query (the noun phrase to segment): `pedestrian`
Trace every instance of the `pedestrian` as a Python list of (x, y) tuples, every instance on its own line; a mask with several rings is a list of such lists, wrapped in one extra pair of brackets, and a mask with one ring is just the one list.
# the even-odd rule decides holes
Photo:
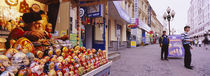
[(185, 26), (184, 29), (185, 32), (182, 34), (181, 33), (182, 43), (185, 51), (184, 62), (184, 66), (188, 69), (193, 69), (193, 66), (191, 66), (191, 53), (190, 49), (192, 49), (191, 44), (193, 41), (193, 40), (189, 38), (188, 32), (190, 31), (190, 26)]
[(198, 43), (198, 41), (196, 39), (194, 42), (196, 47), (197, 47)]
[(206, 33), (204, 36), (205, 37), (203, 41), (204, 45), (207, 51), (208, 49), (209, 40)]
[(202, 45), (202, 40), (200, 38), (198, 42), (199, 47), (203, 46)]
[(161, 60), (163, 60), (163, 56), (164, 54), (164, 59), (167, 60), (168, 60), (168, 53), (169, 39), (167, 35), (166, 36), (166, 31), (163, 31), (163, 35), (160, 37), (159, 42), (161, 49)]

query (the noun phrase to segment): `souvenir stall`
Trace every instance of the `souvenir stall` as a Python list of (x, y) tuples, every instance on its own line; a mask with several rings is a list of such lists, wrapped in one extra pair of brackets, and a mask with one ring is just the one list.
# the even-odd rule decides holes
[[(66, 36), (61, 37), (57, 38), (51, 38), (52, 24), (48, 22), (48, 18), (45, 10), (41, 9), (44, 4), (40, 4), (35, 1), (31, 3), (26, 0), (5, 0), (5, 3), (9, 6), (5, 6), (9, 11), (14, 10), (7, 15), (1, 14), (7, 11), (1, 11), (0, 22), (0, 31), (1, 29), (0, 38), (0, 75), (3, 76), (103, 76), (107, 76), (110, 71), (110, 66), (112, 62), (109, 62), (107, 56), (107, 51), (102, 50), (88, 49), (78, 46), (72, 47)], [(16, 7), (19, 9), (10, 9), (17, 5), (20, 5), (20, 7)], [(0, 5), (4, 5), (1, 2)], [(79, 37), (77, 40), (79, 41)]]

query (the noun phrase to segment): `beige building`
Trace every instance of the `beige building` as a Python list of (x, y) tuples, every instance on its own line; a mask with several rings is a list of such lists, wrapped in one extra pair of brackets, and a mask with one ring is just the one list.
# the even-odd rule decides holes
[(140, 19), (139, 23), (143, 23), (139, 25), (141, 27), (138, 29), (137, 42), (151, 43), (150, 42), (154, 40), (155, 36), (157, 36), (161, 34), (163, 30), (163, 26), (158, 19), (157, 20), (156, 14), (151, 6), (148, 1), (149, 0), (139, 0), (139, 21)]
[(120, 49), (127, 48), (127, 42), (129, 37), (128, 37), (129, 32), (127, 28), (127, 26), (130, 22), (130, 21), (133, 16), (133, 0), (126, 0), (122, 1), (113, 1), (109, 3), (109, 27), (108, 25), (109, 29), (108, 27), (109, 34), (108, 38), (109, 42), (108, 40), (109, 46), (109, 50), (116, 50)]

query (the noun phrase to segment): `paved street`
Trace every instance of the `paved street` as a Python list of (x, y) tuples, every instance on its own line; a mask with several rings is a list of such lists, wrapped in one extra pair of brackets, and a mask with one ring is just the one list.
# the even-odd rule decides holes
[(111, 67), (111, 76), (210, 76), (210, 50), (208, 51), (204, 50), (204, 48), (200, 48), (196, 47), (192, 50), (192, 65), (195, 67), (194, 70), (191, 70), (184, 68), (184, 60), (183, 58), (179, 59), (169, 59), (169, 61), (161, 61), (160, 58), (160, 49), (158, 45), (149, 45), (149, 46), (133, 48), (129, 48), (124, 50), (120, 50), (121, 56), (121, 58), (113, 63)]

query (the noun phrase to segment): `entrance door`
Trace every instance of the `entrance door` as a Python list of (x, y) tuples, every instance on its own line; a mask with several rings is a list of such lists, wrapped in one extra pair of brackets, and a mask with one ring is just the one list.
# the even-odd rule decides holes
[(85, 47), (88, 49), (92, 49), (93, 45), (92, 47), (93, 43), (92, 44), (93, 36), (93, 32), (92, 34), (93, 30), (93, 26), (91, 25), (86, 25), (85, 28), (86, 28), (85, 31), (86, 32), (85, 35), (86, 33), (85, 37), (86, 35), (85, 40)]

